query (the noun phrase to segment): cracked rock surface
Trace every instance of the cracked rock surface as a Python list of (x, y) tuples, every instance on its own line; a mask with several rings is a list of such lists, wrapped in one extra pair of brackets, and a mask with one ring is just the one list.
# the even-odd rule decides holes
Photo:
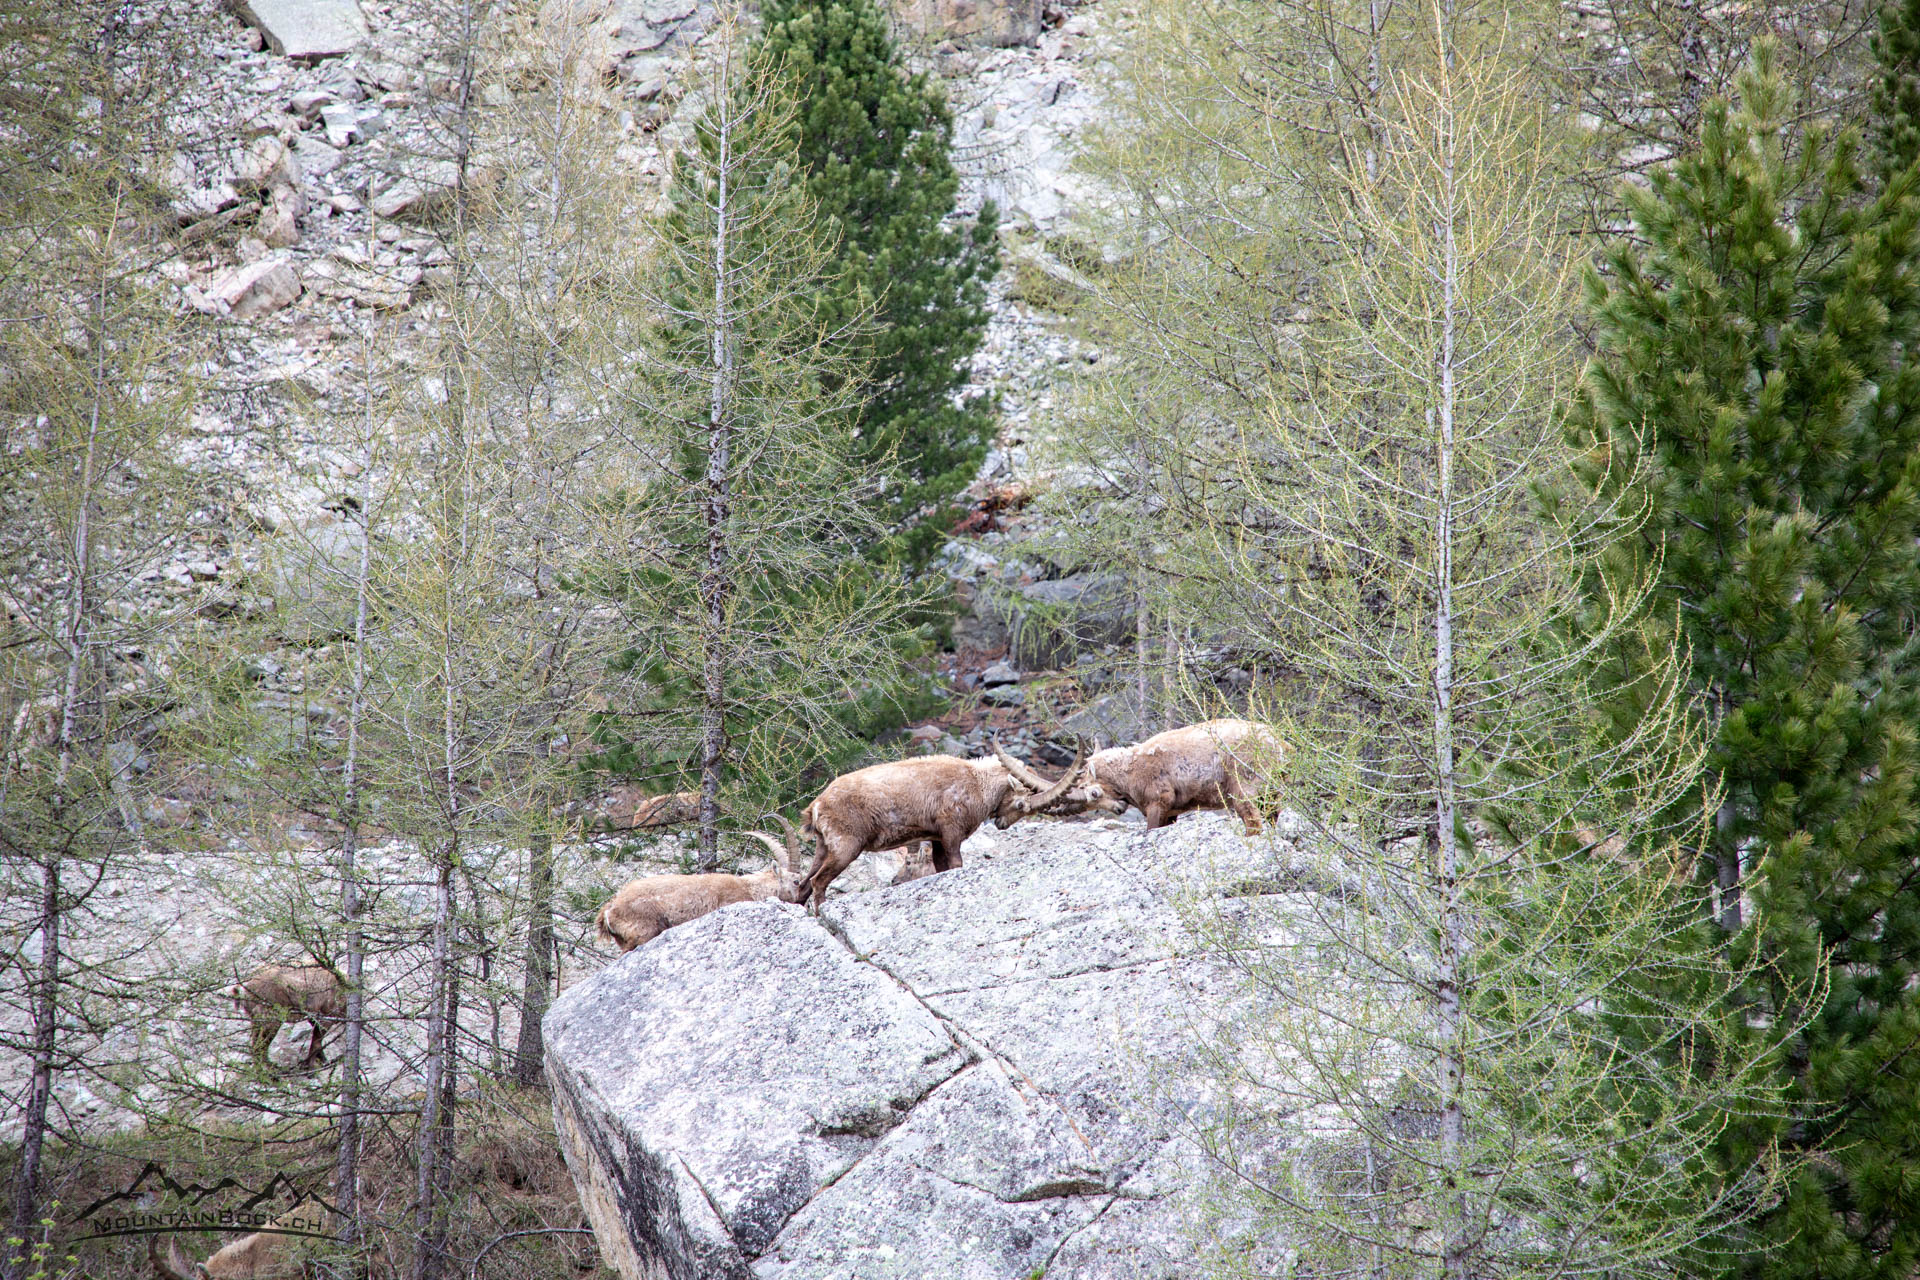
[(1198, 1018), (1216, 1016), (1238, 998), (1226, 972), (1198, 951), (1179, 922), (1178, 894), (1267, 878), (1285, 895), (1308, 892), (1271, 873), (1290, 847), (1274, 835), (1248, 842), (1220, 815), (1203, 813), (1156, 833), (1115, 821), (1028, 824), (968, 841), (963, 869), (832, 900), (818, 920), (785, 903), (740, 904), (671, 931), (568, 990), (545, 1020), (548, 1062), (562, 1142), (606, 1259), (625, 1277), (761, 1280), (886, 1280), (890, 1278), (1147, 1280), (1192, 1273), (1183, 1193), (1197, 1181), (1197, 1156), (1165, 1111), (1168, 1099), (1204, 1095), (1179, 1083)]

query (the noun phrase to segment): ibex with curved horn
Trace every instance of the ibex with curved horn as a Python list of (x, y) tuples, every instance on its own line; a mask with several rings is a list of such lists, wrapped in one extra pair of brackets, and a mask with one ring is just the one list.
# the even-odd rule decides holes
[(1072, 765), (1058, 781), (1046, 779), (993, 744), (993, 759), (965, 760), (943, 754), (871, 766), (835, 778), (803, 812), (802, 834), (816, 846), (815, 857), (801, 885), (802, 897), (817, 912), (828, 886), (864, 852), (887, 850), (919, 840), (930, 840), (935, 872), (960, 867), (962, 843), (990, 818), (1002, 829), (1049, 808), (1085, 809), (1098, 801), (1078, 784), (1087, 758), (1082, 745)]
[(631, 880), (614, 893), (595, 918), (599, 936), (616, 944), (625, 954), (669, 929), (733, 903), (777, 899), (790, 902), (802, 901), (794, 861), (799, 851), (798, 840), (790, 828), (785, 845), (764, 831), (750, 831), (745, 833), (765, 843), (773, 853), (775, 866), (746, 876), (722, 873), (656, 875)]
[(1163, 732), (1132, 746), (1110, 748), (1094, 753), (1087, 765), (1097, 807), (1119, 806), (1121, 813), (1129, 803), (1142, 811), (1149, 830), (1168, 825), (1184, 812), (1229, 808), (1241, 819), (1249, 837), (1259, 832), (1262, 820), (1253, 802), (1259, 794), (1261, 774), (1283, 768), (1290, 747), (1262, 725), (1244, 720), (1220, 719)]

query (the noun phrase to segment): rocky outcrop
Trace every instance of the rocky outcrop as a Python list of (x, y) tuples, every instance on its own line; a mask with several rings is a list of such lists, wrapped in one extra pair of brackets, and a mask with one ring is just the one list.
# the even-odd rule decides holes
[(1299, 883), (1264, 871), (1293, 856), (1284, 840), (1243, 841), (1219, 815), (1204, 814), (1153, 834), (1120, 822), (1029, 824), (969, 841), (963, 869), (831, 901), (818, 921), (783, 903), (737, 905), (665, 934), (570, 989), (544, 1023), (558, 1128), (604, 1255), (626, 1278), (832, 1280), (935, 1276), (957, 1280), (1160, 1277), (1190, 1272), (1185, 1195), (1198, 1179), (1195, 1153), (1163, 1100), (1189, 1094), (1180, 1082), (1198, 1016), (1231, 1006), (1237, 988), (1182, 930), (1174, 886), (1202, 887), (1198, 868), (1240, 887)]
[(356, 48), (368, 38), (368, 28), (356, 0), (232, 0), (232, 8), (241, 18), (259, 29), (273, 52), (287, 58), (314, 58), (336, 56)]

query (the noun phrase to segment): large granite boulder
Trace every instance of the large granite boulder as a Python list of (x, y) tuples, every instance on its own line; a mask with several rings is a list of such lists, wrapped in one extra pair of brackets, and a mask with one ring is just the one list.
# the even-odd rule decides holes
[(545, 1020), (548, 1067), (562, 1142), (606, 1259), (630, 1280), (866, 1280), (934, 1276), (947, 1280), (1121, 1280), (1191, 1274), (1188, 1191), (1199, 1179), (1199, 1161), (1177, 1117), (1205, 1088), (1180, 1083), (1194, 1035), (1241, 998), (1228, 972), (1191, 942), (1175, 904), (1187, 893), (1221, 893), (1227, 909), (1255, 894), (1270, 905), (1300, 891), (1301, 877), (1273, 873), (1294, 856), (1282, 837), (1246, 841), (1219, 814), (1198, 814), (1155, 834), (1119, 821), (1028, 824), (968, 841), (963, 869), (830, 901), (819, 920), (781, 903), (740, 904), (664, 934), (564, 993)]

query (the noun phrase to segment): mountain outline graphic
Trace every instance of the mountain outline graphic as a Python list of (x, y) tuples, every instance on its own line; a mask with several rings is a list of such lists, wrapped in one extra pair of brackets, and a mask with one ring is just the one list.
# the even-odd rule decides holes
[(188, 1207), (196, 1207), (212, 1196), (224, 1191), (236, 1191), (249, 1197), (238, 1206), (238, 1212), (250, 1212), (282, 1193), (288, 1196), (290, 1205), (306, 1200), (317, 1200), (325, 1207), (332, 1209), (325, 1201), (306, 1191), (284, 1171), (276, 1172), (264, 1187), (256, 1192), (229, 1175), (210, 1185), (192, 1181), (176, 1182), (157, 1161), (149, 1160), (126, 1188), (103, 1197), (76, 1214), (73, 1222), (84, 1222), (108, 1207), (123, 1202), (134, 1202), (146, 1194), (164, 1192), (187, 1202)]

